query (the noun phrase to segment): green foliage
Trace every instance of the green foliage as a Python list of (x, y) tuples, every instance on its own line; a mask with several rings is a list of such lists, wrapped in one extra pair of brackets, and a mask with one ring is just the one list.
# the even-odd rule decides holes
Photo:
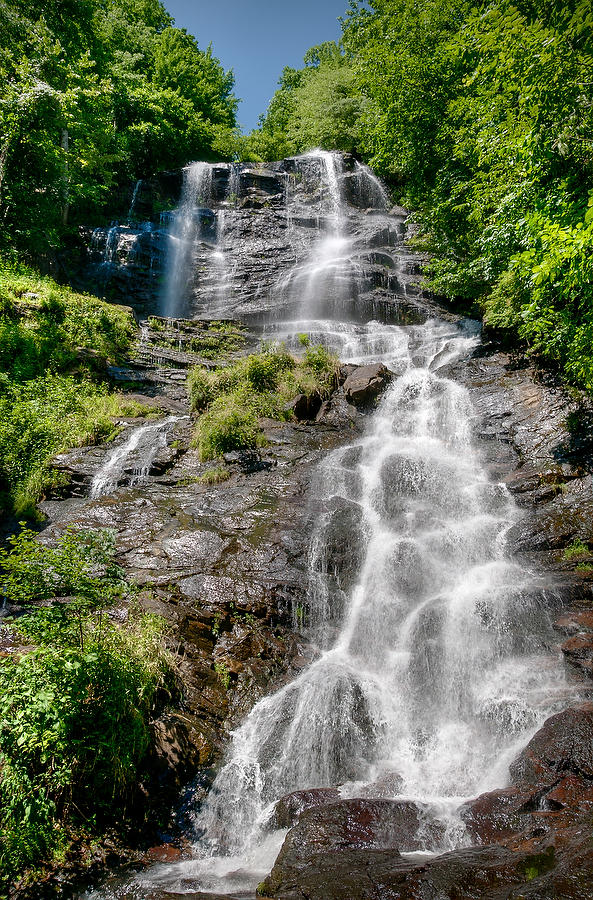
[(306, 344), (304, 358), (298, 359), (290, 354), (283, 345), (264, 348), (260, 353), (248, 355), (232, 365), (213, 370), (198, 366), (190, 370), (187, 383), (191, 409), (202, 414), (197, 423), (194, 440), (202, 459), (212, 459), (226, 451), (254, 448), (262, 444), (263, 434), (257, 421), (260, 416), (282, 419), (288, 418), (287, 403), (299, 393), (310, 395), (316, 392), (326, 395), (334, 383), (338, 360), (323, 346)]
[(588, 547), (581, 539), (575, 539), (570, 545), (566, 547), (563, 553), (564, 559), (570, 560), (591, 554)]
[[(9, 600), (31, 605), (29, 613), (8, 623), (17, 641), (27, 646), (0, 662), (0, 887), (9, 885), (26, 868), (43, 862), (65, 846), (78, 830), (91, 831), (109, 824), (120, 825), (135, 795), (140, 769), (149, 741), (149, 719), (157, 689), (167, 679), (170, 663), (162, 647), (163, 621), (132, 610), (126, 626), (116, 626), (100, 608), (131, 591), (114, 562), (113, 536), (105, 532), (66, 532), (54, 548), (42, 546), (25, 529), (0, 559)], [(66, 591), (70, 598), (51, 602), (52, 596)]]
[(214, 669), (224, 689), (228, 691), (230, 687), (231, 682), (230, 673), (227, 666), (221, 662), (215, 662), (214, 665)]
[(232, 73), (225, 72), (210, 50), (201, 51), (194, 38), (175, 26), (160, 0), (88, 0), (47, 5), (23, 0), (1, 1), (0, 6), (0, 189), (0, 249), (15, 248), (33, 254), (50, 254), (68, 232), (68, 226), (104, 210), (130, 178), (147, 177), (159, 169), (185, 164), (189, 160), (218, 153), (226, 131), (234, 132), (236, 107)]
[(230, 478), (230, 473), (223, 465), (206, 470), (198, 479), (199, 483), (205, 485), (215, 485), (220, 484), (226, 481)]
[(586, 0), (572, 0), (565, 4), (501, 0), (479, 5), (460, 0), (373, 0), (367, 5), (353, 0), (344, 24), (343, 44), (359, 90), (368, 103), (363, 110), (360, 149), (368, 162), (393, 184), (401, 200), (413, 208), (421, 231), (419, 246), (431, 254), (429, 288), (469, 307), (476, 301), (484, 311), (486, 324), (510, 341), (519, 341), (535, 356), (553, 366), (576, 385), (593, 390), (591, 272), (593, 197), (590, 192), (593, 161), (593, 109), (587, 91), (593, 59), (593, 18)]
[(214, 459), (229, 451), (255, 448), (264, 442), (257, 415), (253, 409), (246, 407), (236, 395), (221, 395), (209, 405), (208, 412), (202, 413), (195, 430), (194, 442), (198, 449), (202, 460)]
[(23, 526), (20, 531), (8, 539), (9, 549), (0, 548), (0, 569), (4, 596), (11, 603), (21, 605), (49, 599), (53, 597), (76, 597), (94, 605), (108, 605), (124, 589), (123, 572), (115, 562), (115, 534), (108, 530), (77, 531), (68, 528), (53, 546), (40, 543), (36, 533)]
[(91, 368), (94, 363), (100, 368), (101, 362), (118, 360), (130, 345), (136, 329), (130, 312), (60, 286), (48, 278), (41, 278), (27, 269), (0, 267), (0, 509), (28, 516), (35, 516), (35, 503), (47, 489), (58, 485), (61, 477), (51, 470), (50, 460), (57, 453), (69, 448), (106, 439), (114, 432), (114, 416), (143, 414), (146, 409), (139, 404), (127, 401), (119, 394), (110, 394), (105, 384), (94, 379)]
[(361, 129), (367, 101), (357, 88), (354, 73), (341, 45), (330, 41), (309, 50), (304, 58), (305, 66), (300, 70), (285, 68), (266, 114), (260, 118), (260, 128), (253, 132), (238, 150), (239, 155), (249, 158), (274, 159), (319, 147), (349, 151), (355, 151), (361, 143), (362, 135)]

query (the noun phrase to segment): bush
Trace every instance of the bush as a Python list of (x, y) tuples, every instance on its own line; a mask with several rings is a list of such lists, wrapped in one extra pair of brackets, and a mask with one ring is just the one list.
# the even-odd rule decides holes
[(94, 350), (103, 361), (115, 361), (128, 349), (135, 332), (135, 324), (129, 311), (72, 291), (23, 267), (11, 268), (0, 265), (0, 509), (14, 512), (19, 516), (35, 517), (37, 501), (63, 477), (52, 471), (50, 464), (52, 456), (71, 447), (104, 440), (114, 433), (113, 417), (142, 414), (146, 409), (139, 404), (126, 402), (121, 394), (110, 394), (105, 384), (97, 381), (82, 359), (80, 350)]
[[(0, 888), (13, 882), (26, 868), (43, 862), (67, 845), (78, 832), (91, 833), (107, 824), (121, 825), (136, 794), (142, 764), (149, 742), (149, 722), (157, 688), (166, 682), (171, 665), (162, 645), (163, 621), (133, 609), (125, 626), (115, 624), (100, 608), (124, 594), (133, 594), (133, 587), (125, 583), (115, 562), (113, 536), (105, 532), (67, 532), (53, 549), (39, 544), (26, 529), (1, 556), (8, 599), (31, 604), (41, 600), (44, 604), (9, 624), (17, 639), (28, 648), (0, 660)], [(49, 602), (51, 596), (67, 590), (70, 598)]]
[(115, 432), (114, 417), (143, 414), (147, 409), (137, 403), (128, 401), (120, 394), (110, 394), (105, 385), (95, 383), (87, 378), (80, 379), (61, 375), (47, 375), (22, 383), (5, 381), (0, 399), (0, 508), (13, 511), (18, 515), (34, 515), (35, 503), (55, 483), (56, 477), (49, 464), (55, 455), (69, 448), (94, 443), (107, 439)]
[[(334, 384), (338, 360), (321, 345), (311, 346), (306, 342), (303, 360), (289, 354), (284, 346), (267, 347), (258, 354), (251, 354), (233, 365), (211, 371), (199, 366), (191, 370), (187, 379), (191, 410), (204, 413), (197, 424), (195, 442), (203, 459), (209, 459), (221, 452), (255, 446), (262, 443), (263, 435), (257, 423), (258, 415), (284, 420), (289, 418), (288, 403), (298, 393), (326, 395)], [(216, 452), (218, 445), (225, 448)]]
[(263, 438), (256, 413), (242, 402), (241, 398), (231, 394), (218, 397), (210, 406), (207, 412), (200, 417), (194, 434), (194, 445), (198, 447), (201, 460), (215, 459), (225, 452), (239, 449), (252, 449), (262, 444)]

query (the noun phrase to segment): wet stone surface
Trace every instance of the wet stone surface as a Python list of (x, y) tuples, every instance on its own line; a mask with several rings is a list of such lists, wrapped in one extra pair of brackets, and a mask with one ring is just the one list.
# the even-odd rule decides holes
[[(229, 480), (211, 487), (198, 481), (209, 468), (189, 446), (189, 423), (177, 423), (140, 487), (121, 485), (102, 498), (88, 499), (89, 482), (110, 448), (92, 448), (67, 454), (58, 464), (73, 477), (70, 495), (49, 500), (42, 506), (51, 521), (46, 538), (67, 526), (114, 528), (123, 564), (143, 588), (141, 602), (171, 622), (170, 646), (178, 654), (182, 704), (156, 721), (153, 766), (161, 797), (170, 801), (197, 772), (203, 774), (194, 796), (202, 800), (229, 735), (259, 699), (303, 671), (319, 653), (295, 628), (307, 598), (309, 536), (316, 521), (325, 516), (327, 544), (316, 574), (331, 572), (335, 587), (329, 596), (329, 619), (339, 621), (365, 552), (358, 503), (340, 495), (325, 504), (317, 498), (312, 474), (327, 451), (361, 437), (368, 422), (354, 403), (371, 407), (389, 376), (383, 368), (364, 374), (349, 365), (340, 374), (341, 386), (315, 409), (301, 400), (292, 423), (265, 422), (269, 446), (253, 454), (226, 454)], [(366, 796), (345, 800), (335, 796), (335, 787), (291, 793), (276, 804), (277, 825), (290, 828), (279, 858), (258, 893), (279, 900), (499, 900), (590, 899), (593, 875), (591, 746), (593, 742), (591, 705), (581, 705), (549, 719), (511, 765), (511, 784), (469, 801), (460, 809), (471, 845), (429, 858), (418, 853), (438, 849), (440, 836), (417, 803), (386, 800), (402, 787), (399, 774), (360, 789)], [(529, 649), (528, 607), (556, 621), (557, 645), (548, 647), (550, 661), (564, 653), (567, 674), (566, 703), (574, 703), (589, 690), (593, 649), (593, 567), (592, 444), (588, 405), (491, 346), (442, 371), (468, 388), (473, 404), (472, 430), (482, 463), (491, 478), (491, 509), (504, 502), (504, 484), (521, 509), (506, 534), (507, 546), (540, 578), (515, 616), (502, 623)], [(293, 314), (298, 292), (277, 289), (284, 274), (305, 260), (320, 232), (331, 228), (314, 175), (288, 162), (243, 169), (232, 216), (225, 218), (229, 271), (219, 309), (220, 317), (239, 317), (269, 336), (282, 335), (281, 322)], [(457, 318), (421, 294), (415, 283), (421, 261), (400, 244), (406, 211), (370, 211), (353, 178), (354, 160), (345, 159), (344, 190), (355, 205), (346, 213), (351, 255), (360, 276), (351, 295), (328, 296), (316, 315), (415, 326), (434, 316), (451, 323)], [(169, 415), (186, 414), (184, 379), (194, 359), (184, 325), (164, 324), (166, 334), (180, 334), (178, 345), (158, 349), (160, 324), (144, 337), (133, 360), (110, 377), (133, 382)], [(111, 276), (113, 289), (131, 292), (137, 313), (155, 312), (151, 274), (162, 262), (162, 233), (141, 238), (144, 256), (130, 253), (138, 236), (127, 230)], [(195, 278), (184, 314), (201, 316), (212, 307), (215, 286), (207, 271), (213, 248), (202, 241), (193, 254)], [(413, 596), (430, 576), (413, 546), (402, 541), (393, 554), (393, 583)], [(437, 485), (433, 471), (418, 469), (418, 484), (441, 501), (443, 515), (455, 494), (446, 490), (456, 471), (444, 466)], [(227, 215), (229, 168), (221, 165), (214, 170), (212, 208)], [(401, 454), (382, 466), (388, 483), (409, 483), (410, 460)], [(382, 514), (394, 524), (403, 514), (394, 491), (384, 492)], [(356, 495), (355, 473), (360, 447), (343, 453), (341, 463)], [(175, 890), (148, 890), (141, 897), (162, 900), (176, 895)], [(182, 897), (220, 897), (193, 891), (189, 882)], [(431, 666), (430, 652), (418, 665)]]

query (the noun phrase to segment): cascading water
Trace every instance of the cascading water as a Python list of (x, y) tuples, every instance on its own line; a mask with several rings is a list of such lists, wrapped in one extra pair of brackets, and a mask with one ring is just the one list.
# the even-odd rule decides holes
[(135, 215), (135, 209), (139, 194), (142, 188), (143, 184), (143, 179), (139, 179), (136, 183), (134, 188), (128, 213), (127, 217), (128, 221), (132, 220)]
[[(343, 360), (384, 362), (396, 374), (362, 438), (329, 454), (319, 468), (311, 493), (322, 509), (310, 543), (306, 623), (320, 650), (317, 659), (295, 679), (258, 703), (237, 731), (205, 805), (195, 816), (195, 860), (156, 867), (136, 878), (139, 889), (198, 890), (228, 893), (251, 889), (270, 869), (285, 833), (268, 830), (275, 801), (291, 791), (340, 785), (342, 796), (358, 796), (372, 785), (375, 796), (406, 798), (420, 806), (425, 820), (440, 826), (419, 831), (416, 849), (436, 852), (464, 844), (464, 828), (455, 811), (463, 800), (502, 783), (511, 758), (563, 698), (565, 687), (562, 670), (550, 650), (550, 626), (537, 577), (506, 556), (504, 535), (520, 514), (504, 487), (488, 480), (472, 440), (473, 413), (467, 390), (443, 375), (444, 368), (470, 353), (479, 339), (476, 325), (449, 325), (435, 320), (412, 326), (357, 321), (349, 310), (359, 291), (356, 261), (352, 259), (347, 211), (341, 201), (339, 157), (320, 151), (303, 157), (303, 166), (319, 165), (324, 226), (312, 253), (277, 286), (292, 312), (299, 297), (301, 319), (273, 323), (269, 332), (288, 340), (301, 331), (332, 346)], [(368, 192), (379, 215), (387, 205), (372, 184)]]
[(91, 484), (90, 497), (94, 499), (109, 493), (118, 487), (127, 472), (127, 485), (136, 485), (148, 476), (159, 450), (166, 445), (166, 438), (169, 428), (181, 418), (172, 416), (163, 421), (139, 426), (133, 430), (128, 439), (110, 454), (95, 475)]
[(183, 170), (183, 183), (179, 207), (171, 218), (169, 234), (169, 244), (163, 306), (163, 315), (170, 317), (175, 317), (181, 314), (191, 281), (194, 246), (201, 234), (201, 219), (197, 210), (198, 205), (205, 206), (210, 202), (212, 190), (212, 166), (204, 162), (195, 162)]

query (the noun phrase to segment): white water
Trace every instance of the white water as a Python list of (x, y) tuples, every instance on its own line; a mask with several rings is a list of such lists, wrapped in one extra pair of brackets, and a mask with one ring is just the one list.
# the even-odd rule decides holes
[(168, 429), (182, 417), (171, 416), (165, 420), (150, 424), (145, 424), (134, 428), (126, 442), (114, 449), (94, 476), (90, 490), (90, 497), (94, 499), (112, 492), (122, 483), (132, 460), (133, 464), (132, 473), (125, 479), (128, 485), (138, 484), (148, 476), (159, 450), (166, 446)]
[(196, 215), (198, 205), (205, 206), (211, 201), (212, 183), (212, 166), (204, 162), (194, 162), (183, 170), (183, 183), (179, 207), (173, 217), (169, 233), (169, 246), (165, 282), (163, 316), (176, 317), (182, 312), (191, 279), (194, 245), (200, 235), (201, 227), (200, 222)]
[(143, 179), (139, 179), (136, 183), (134, 188), (128, 213), (127, 218), (129, 222), (135, 214), (135, 208), (138, 196), (143, 184)]
[[(277, 287), (301, 299), (302, 319), (275, 324), (271, 332), (287, 339), (302, 331), (324, 339), (344, 360), (384, 362), (397, 374), (362, 438), (329, 454), (319, 468), (310, 493), (320, 511), (310, 544), (306, 626), (320, 648), (317, 660), (291, 682), (259, 702), (236, 732), (206, 804), (195, 816), (195, 860), (154, 867), (135, 881), (138, 888), (228, 893), (250, 889), (271, 869), (285, 832), (268, 832), (266, 825), (277, 799), (294, 790), (341, 785), (342, 796), (358, 796), (374, 784), (374, 795), (412, 799), (421, 807), (426, 822), (440, 822), (439, 839), (430, 827), (418, 833), (418, 851), (443, 851), (465, 843), (464, 827), (455, 811), (463, 800), (505, 783), (508, 764), (567, 691), (561, 665), (549, 650), (550, 630), (543, 591), (535, 576), (507, 557), (504, 535), (520, 515), (504, 486), (488, 481), (473, 442), (474, 414), (467, 391), (444, 374), (445, 367), (469, 354), (479, 339), (477, 328), (430, 321), (421, 326), (354, 324), (326, 316), (329, 296), (345, 305), (356, 292), (356, 266), (350, 256), (347, 216), (340, 199), (339, 171), (336, 156), (317, 153), (327, 201), (325, 212), (331, 224), (311, 256)], [(359, 562), (350, 573), (339, 566), (335, 534), (343, 557)]]

